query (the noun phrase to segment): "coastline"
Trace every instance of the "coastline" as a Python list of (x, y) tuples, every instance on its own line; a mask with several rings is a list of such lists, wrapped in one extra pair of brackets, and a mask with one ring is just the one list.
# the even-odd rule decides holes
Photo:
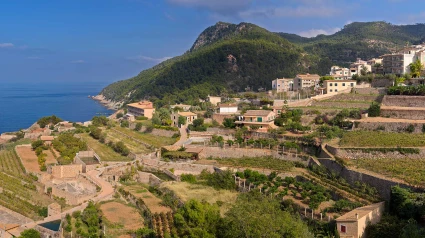
[(116, 111), (120, 109), (119, 108), (122, 104), (122, 102), (115, 102), (107, 99), (101, 94), (99, 94), (95, 96), (88, 96), (92, 99), (98, 102), (108, 109)]

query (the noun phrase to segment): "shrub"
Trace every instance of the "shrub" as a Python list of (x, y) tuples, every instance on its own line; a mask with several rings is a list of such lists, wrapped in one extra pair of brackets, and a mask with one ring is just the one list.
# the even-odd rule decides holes
[(415, 129), (415, 126), (413, 124), (409, 124), (407, 128), (406, 127), (406, 132), (411, 133), (413, 133)]
[(369, 108), (368, 111), (368, 116), (371, 117), (379, 117), (380, 115), (380, 105), (377, 103), (372, 103)]
[(41, 140), (37, 140), (31, 143), (31, 145), (33, 150), (36, 150), (37, 148), (42, 146), (43, 145), (43, 141)]
[(123, 117), (123, 113), (121, 112), (120, 112), (116, 114), (116, 118), (118, 119)]
[(197, 180), (195, 176), (191, 174), (181, 174), (181, 181), (184, 182), (192, 183), (193, 184), (197, 182)]

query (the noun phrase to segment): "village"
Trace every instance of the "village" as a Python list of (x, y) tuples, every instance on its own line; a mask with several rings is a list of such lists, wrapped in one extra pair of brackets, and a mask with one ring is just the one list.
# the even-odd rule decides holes
[[(193, 199), (219, 205), (222, 215), (235, 203), (238, 194), (256, 190), (265, 196), (274, 196), (283, 201), (291, 200), (302, 218), (324, 223), (335, 222), (339, 237), (364, 237), (366, 226), (378, 223), (388, 207), (394, 185), (420, 192), (425, 188), (424, 165), (425, 97), (421, 90), (425, 81), (421, 76), (423, 66), (415, 68), (415, 62), (425, 61), (424, 45), (408, 47), (396, 53), (365, 61), (359, 59), (347, 68), (332, 66), (329, 75), (299, 74), (293, 79), (285, 78), (271, 80), (271, 90), (247, 90), (232, 97), (228, 95), (209, 95), (194, 105), (176, 104), (158, 108), (148, 99), (127, 104), (108, 117), (98, 116), (87, 122), (68, 122), (54, 116), (42, 118), (28, 129), (11, 133), (3, 133), (0, 138), (0, 226), (0, 237), (17, 237), (26, 230), (35, 229), (45, 237), (85, 237), (90, 228), (81, 225), (81, 214), (86, 208), (98, 203), (106, 221), (101, 231), (106, 237), (133, 237), (137, 230), (145, 227), (153, 230), (158, 238), (173, 233), (173, 217), (178, 205)], [(229, 174), (235, 189), (221, 189), (195, 182), (218, 174)]]

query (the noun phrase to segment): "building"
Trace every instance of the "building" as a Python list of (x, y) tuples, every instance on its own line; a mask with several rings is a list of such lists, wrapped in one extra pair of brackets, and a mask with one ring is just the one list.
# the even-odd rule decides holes
[(222, 104), (219, 104), (219, 113), (222, 114), (236, 113), (238, 111), (238, 107), (236, 103), (226, 103)]
[(293, 91), (294, 89), (294, 79), (286, 79), (284, 78), (280, 79), (278, 78), (272, 81), (272, 90), (274, 90), (279, 93), (282, 92)]
[(399, 74), (397, 75), (403, 74), (410, 73), (410, 69), (409, 65), (419, 59), (424, 65), (425, 61), (425, 45), (412, 45), (401, 50), (396, 53), (383, 55), (382, 58), (383, 72), (389, 74)]
[(127, 104), (128, 113), (135, 116), (136, 117), (143, 116), (149, 118), (147, 119), (151, 119), (155, 111), (155, 108), (153, 107), (153, 103), (149, 101), (141, 101), (137, 103), (135, 103)]
[(41, 136), (40, 139), (45, 145), (50, 146), (52, 143), (54, 139), (54, 136)]
[(274, 126), (274, 121), (276, 117), (276, 115), (273, 111), (265, 110), (248, 110), (243, 116), (239, 116), (237, 121), (234, 123), (241, 125), (243, 125), (249, 127), (255, 126), (259, 128), (258, 131), (264, 132), (268, 132), (266, 131), (271, 128), (276, 128), (275, 124)]
[(319, 85), (320, 80), (320, 76), (316, 74), (310, 74), (306, 73), (308, 74), (299, 74), (294, 78), (294, 82), (293, 84), (294, 90), (299, 90), (303, 89), (310, 88), (318, 87)]
[(366, 238), (365, 230), (366, 226), (370, 224), (375, 224), (380, 221), (384, 211), (384, 201), (379, 203), (374, 204), (367, 206), (357, 208), (351, 211), (336, 219), (337, 227), (338, 232), (341, 238)]
[(347, 68), (342, 68), (338, 66), (332, 66), (329, 75), (335, 78), (336, 79), (351, 79), (351, 77), (350, 70)]
[(359, 75), (361, 74), (361, 70), (364, 69), (366, 70), (366, 74), (367, 73), (372, 71), (372, 68), (370, 64), (369, 65), (367, 61), (364, 61), (359, 58), (358, 57), (355, 63), (350, 64), (350, 77), (351, 77), (357, 74)]
[(212, 105), (217, 106), (220, 102), (221, 104), (221, 97), (215, 96), (211, 96), (209, 94), (206, 101), (211, 103)]
[(191, 107), (191, 105), (179, 104), (174, 104), (176, 105), (172, 105), (169, 107), (173, 110), (176, 108), (180, 108), (184, 111), (189, 111)]
[(323, 84), (324, 88), (325, 87), (328, 94), (331, 93), (335, 93), (340, 92), (345, 90), (350, 89), (356, 86), (357, 84), (355, 80), (325, 80)]
[(276, 106), (278, 105), (272, 107), (273, 111), (275, 114), (275, 115), (279, 115), (284, 112), (285, 112), (284, 107), (285, 106)]
[(186, 124), (184, 125), (189, 125), (193, 123), (193, 121), (197, 119), (197, 115), (195, 113), (189, 112), (178, 112), (171, 114), (172, 126), (179, 126), (178, 119), (179, 121), (179, 117), (184, 117), (186, 121)]
[[(12, 224), (0, 223), (0, 238), (10, 238), (15, 237), (14, 233), (11, 231), (17, 231), (20, 226), (19, 224)], [(18, 233), (20, 233), (19, 231)]]

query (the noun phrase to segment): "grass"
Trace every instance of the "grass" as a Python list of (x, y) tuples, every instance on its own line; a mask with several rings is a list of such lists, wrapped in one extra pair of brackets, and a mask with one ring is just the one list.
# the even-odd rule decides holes
[(132, 194), (137, 198), (141, 198), (147, 207), (153, 214), (156, 213), (166, 212), (173, 211), (169, 207), (162, 205), (162, 199), (157, 197), (146, 189), (146, 185), (142, 184), (132, 184), (134, 185), (130, 185), (124, 186), (124, 189), (128, 191)]
[(420, 147), (425, 146), (425, 134), (394, 133), (392, 132), (368, 131), (353, 131), (345, 133), (340, 141), (340, 146), (345, 147)]
[(90, 135), (86, 134), (80, 134), (82, 139), (86, 141), (87, 145), (95, 151), (100, 157), (101, 161), (128, 161), (132, 160), (128, 157), (123, 156), (115, 152), (113, 149), (106, 145), (101, 143), (98, 141), (92, 138)]
[(177, 141), (176, 138), (165, 137), (161, 136), (157, 136), (147, 133), (143, 133), (134, 131), (127, 128), (117, 127), (113, 128), (129, 136), (136, 138), (136, 139), (153, 146), (157, 148), (159, 148), (163, 146), (170, 145), (174, 144)]
[(152, 152), (152, 150), (134, 140), (131, 139), (115, 131), (111, 130), (107, 130), (107, 139), (108, 141), (112, 141), (115, 143), (119, 141), (121, 141), (128, 147), (130, 151), (136, 154), (143, 154), (147, 153)]
[(350, 163), (356, 167), (365, 169), (374, 172), (382, 174), (386, 176), (400, 179), (410, 184), (416, 185), (420, 186), (425, 187), (425, 158), (417, 159), (411, 159), (407, 158), (399, 159), (383, 158), (378, 159), (361, 159), (351, 160)]
[(231, 158), (227, 159), (215, 158), (211, 158), (216, 161), (221, 165), (236, 167), (261, 168), (269, 169), (279, 171), (290, 171), (295, 167), (293, 162), (277, 159), (270, 157), (262, 157), (252, 158), (248, 157), (246, 158)]
[(198, 184), (192, 184), (185, 182), (176, 182), (166, 182), (161, 184), (162, 187), (165, 187), (171, 190), (184, 202), (189, 201), (187, 200), (194, 199), (200, 201), (205, 201), (211, 204), (217, 203), (218, 202), (223, 204), (220, 207), (220, 211), (222, 215), (228, 210), (229, 210), (236, 200), (238, 194), (236, 191), (222, 190), (216, 190), (212, 187)]

